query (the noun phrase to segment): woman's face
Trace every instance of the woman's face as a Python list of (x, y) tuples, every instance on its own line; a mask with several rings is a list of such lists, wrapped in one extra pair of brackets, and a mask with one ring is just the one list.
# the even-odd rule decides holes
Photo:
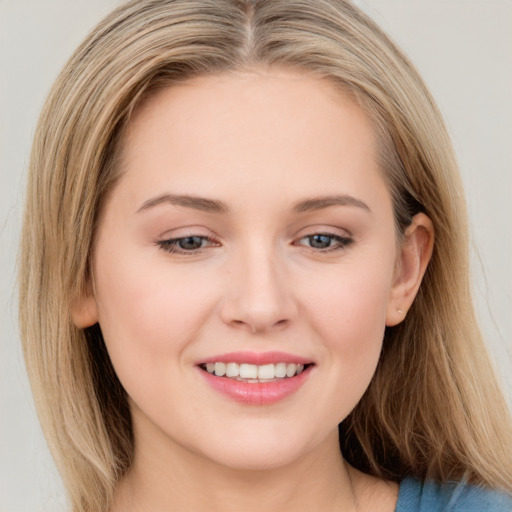
[(376, 144), (371, 126), (361, 109), (327, 82), (293, 72), (276, 70), (203, 77), (159, 91), (137, 110), (125, 136), (120, 163), (123, 175), (106, 202), (99, 224), (93, 262), (93, 294), (81, 311), (89, 311), (89, 323), (99, 321), (115, 370), (129, 397), (137, 445), (152, 444), (155, 450), (193, 454), (233, 468), (267, 468), (287, 464), (336, 438), (337, 426), (357, 404), (372, 379), (379, 357), (385, 325), (396, 323), (400, 297), (397, 249), (391, 198), (376, 161)]

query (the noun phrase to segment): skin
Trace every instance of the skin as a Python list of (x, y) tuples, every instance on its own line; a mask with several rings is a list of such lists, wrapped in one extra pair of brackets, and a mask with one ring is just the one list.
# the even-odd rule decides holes
[[(271, 69), (203, 77), (158, 92), (136, 110), (123, 143), (121, 166), (123, 175), (105, 203), (98, 228), (89, 293), (73, 305), (74, 322), (82, 327), (99, 322), (116, 371), (129, 396), (135, 435), (134, 467), (117, 488), (114, 510), (245, 510), (356, 510), (393, 511), (398, 487), (359, 473), (344, 462), (338, 446), (337, 427), (359, 401), (370, 382), (378, 361), (385, 326), (400, 323), (414, 298), (432, 251), (433, 232), (430, 220), (420, 213), (408, 229), (403, 245), (397, 244), (390, 193), (376, 161), (376, 143), (371, 124), (359, 107), (328, 82), (289, 70)], [(279, 350), (307, 358), (316, 363), (306, 382), (297, 392), (273, 405), (251, 406), (238, 403), (210, 388), (198, 373), (197, 360), (239, 350), (258, 352)], [(150, 203), (164, 194), (196, 196), (222, 202), (224, 211), (209, 211), (186, 204)], [(296, 203), (335, 194), (358, 200), (297, 212)], [(167, 251), (159, 242), (193, 236), (203, 237), (198, 250)], [(326, 248), (310, 247), (317, 233), (328, 234)]]

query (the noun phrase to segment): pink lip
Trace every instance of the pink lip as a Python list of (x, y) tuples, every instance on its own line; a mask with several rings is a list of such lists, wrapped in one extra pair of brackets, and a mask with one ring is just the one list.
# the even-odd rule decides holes
[(302, 357), (287, 353), (274, 351), (261, 353), (244, 351), (245, 352), (236, 352), (220, 354), (197, 362), (196, 365), (210, 363), (221, 362), (228, 363), (232, 362), (240, 364), (244, 363), (258, 365), (284, 363), (307, 364), (314, 362), (310, 359), (306, 359)]
[(280, 401), (296, 392), (306, 381), (310, 375), (313, 365), (311, 365), (300, 374), (290, 378), (285, 378), (270, 382), (266, 382), (250, 383), (224, 377), (218, 377), (198, 367), (197, 368), (201, 375), (205, 380), (208, 385), (216, 391), (232, 399), (237, 402), (247, 405), (270, 405)]

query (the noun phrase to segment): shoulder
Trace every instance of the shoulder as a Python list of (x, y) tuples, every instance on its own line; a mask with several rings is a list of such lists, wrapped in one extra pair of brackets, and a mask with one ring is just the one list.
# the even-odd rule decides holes
[(398, 500), (395, 512), (512, 512), (512, 496), (490, 489), (454, 482), (441, 483), (431, 482), (421, 482), (412, 478), (407, 478), (400, 484)]

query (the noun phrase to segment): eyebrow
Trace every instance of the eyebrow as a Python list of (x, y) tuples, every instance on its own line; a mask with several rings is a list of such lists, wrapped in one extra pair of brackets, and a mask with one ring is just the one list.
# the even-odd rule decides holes
[(333, 206), (355, 206), (371, 212), (369, 206), (361, 200), (349, 195), (328, 195), (305, 200), (299, 202), (294, 205), (293, 210), (299, 213), (315, 211)]
[(227, 206), (221, 201), (195, 196), (187, 195), (164, 194), (151, 199), (150, 199), (143, 203), (141, 207), (137, 211), (137, 213), (151, 208), (161, 204), (169, 204), (182, 207), (191, 208), (207, 212), (216, 213), (226, 213), (228, 210)]
[[(211, 213), (227, 213), (229, 210), (226, 204), (221, 201), (197, 196), (187, 195), (164, 194), (145, 201), (137, 211), (137, 213), (147, 210), (161, 204), (167, 204), (200, 210)], [(329, 195), (304, 200), (297, 203), (292, 208), (294, 212), (299, 213), (309, 212), (327, 208), (333, 206), (355, 206), (371, 212), (367, 204), (359, 199), (349, 195)]]

